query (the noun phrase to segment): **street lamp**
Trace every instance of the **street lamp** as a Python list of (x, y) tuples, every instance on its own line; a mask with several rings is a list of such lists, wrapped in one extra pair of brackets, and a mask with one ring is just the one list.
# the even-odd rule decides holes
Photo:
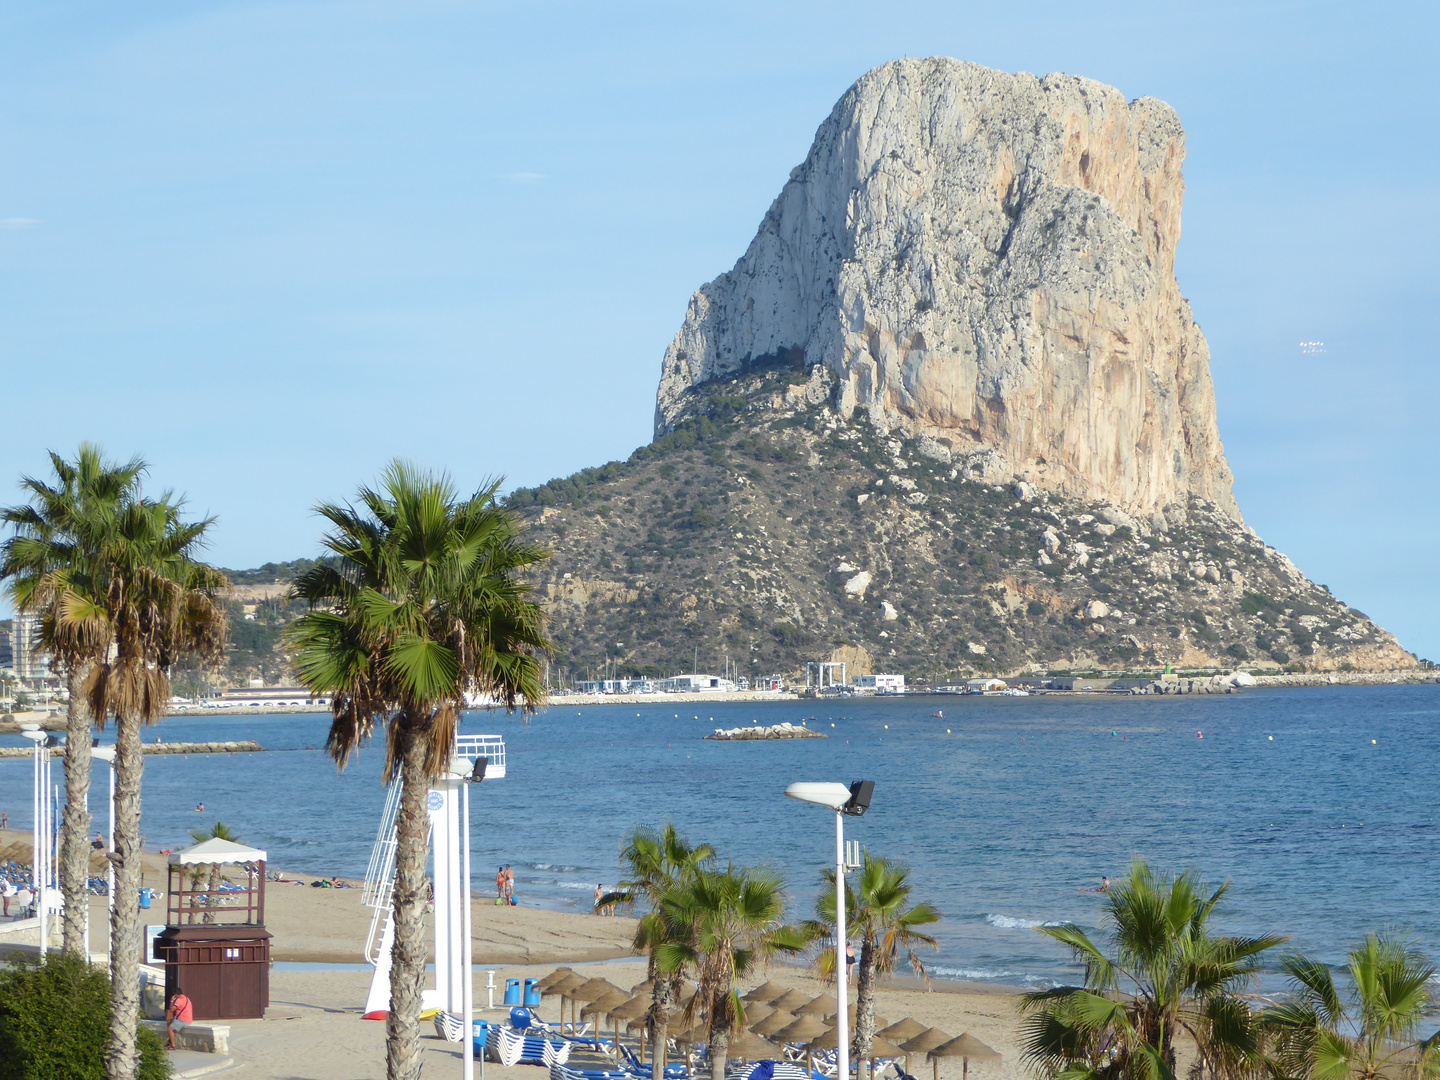
[[(114, 814), (115, 770), (114, 766), (116, 750), (114, 746), (95, 746), (91, 750), (92, 758), (106, 762), (109, 767), (109, 796), (107, 805), (109, 809), (109, 825), (106, 836), (107, 866), (107, 910), (113, 914), (114, 900), (114, 860), (108, 857), (114, 851), (113, 830)], [(89, 922), (87, 909), (85, 923), (85, 950), (87, 958), (89, 954)], [(107, 920), (107, 933), (113, 924), (112, 920)], [(107, 958), (111, 950), (107, 944)]]
[(473, 761), (457, 752), (452, 758), (447, 779), (460, 780), (461, 796), (461, 866), (460, 871), (461, 893), (462, 981), (462, 1080), (474, 1080), (473, 987), (472, 973), (473, 961), (470, 822), (470, 784), (482, 782), (487, 772), (488, 758), (480, 755)]
[(837, 1080), (849, 1080), (849, 1034), (847, 992), (848, 973), (846, 969), (844, 953), (847, 942), (845, 903), (845, 873), (847, 866), (843, 828), (844, 815), (862, 816), (869, 807), (874, 786), (873, 781), (857, 781), (848, 786), (839, 783), (811, 782), (795, 782), (785, 789), (785, 796), (799, 801), (825, 806), (835, 812), (836, 830), (836, 907), (837, 919), (836, 942), (837, 1004)]
[(42, 730), (36, 723), (22, 724), (21, 734), (34, 743), (33, 773), (34, 779), (32, 829), (32, 887), (39, 909), (39, 955), (42, 961), (46, 958), (48, 944), (48, 909), (50, 901), (51, 863), (52, 854), (50, 789), (51, 763), (50, 749), (61, 744), (58, 739)]

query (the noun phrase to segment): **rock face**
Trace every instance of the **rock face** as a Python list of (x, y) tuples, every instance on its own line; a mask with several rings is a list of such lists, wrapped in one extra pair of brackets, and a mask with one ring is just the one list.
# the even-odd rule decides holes
[(812, 380), (795, 393), (829, 392), (842, 417), (864, 409), (877, 426), (919, 439), (922, 452), (993, 484), (1012, 481), (1149, 514), (1199, 498), (1239, 520), (1216, 422), (1208, 349), (1173, 276), (1183, 190), (1184, 131), (1170, 106), (1148, 97), (1128, 103), (1116, 89), (1069, 75), (1006, 74), (949, 58), (889, 62), (865, 75), (840, 99), (734, 269), (699, 289), (664, 359), (656, 412), (657, 437), (692, 412), (693, 387), (752, 368), (825, 366), (839, 379)]

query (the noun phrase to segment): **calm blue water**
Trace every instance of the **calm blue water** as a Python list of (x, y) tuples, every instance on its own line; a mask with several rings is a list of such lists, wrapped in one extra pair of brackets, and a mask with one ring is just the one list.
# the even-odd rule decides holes
[[(917, 898), (933, 901), (945, 914), (933, 974), (1040, 984), (1071, 972), (1066, 955), (1032, 928), (1045, 920), (1095, 925), (1098, 897), (1077, 890), (1123, 874), (1132, 857), (1233, 883), (1218, 924), (1235, 933), (1286, 932), (1305, 950), (1335, 961), (1365, 931), (1387, 925), (1412, 928), (1432, 954), (1440, 954), (1440, 848), (1435, 781), (1440, 755), (1440, 686), (1258, 690), (1238, 696), (1078, 700), (918, 698), (827, 703), (602, 706), (549, 710), (530, 723), (486, 713), (467, 717), (465, 731), (498, 731), (508, 740), (509, 776), (476, 789), (472, 803), (476, 890), (488, 891), (497, 863), (514, 864), (521, 903), (584, 910), (597, 883), (614, 884), (621, 836), (632, 826), (672, 820), (693, 840), (707, 840), (736, 861), (772, 863), (788, 875), (797, 916), (810, 914), (820, 867), (834, 856), (833, 819), (827, 812), (782, 798), (783, 786), (796, 779), (877, 781), (871, 812), (847, 823), (847, 836), (912, 867)], [(189, 829), (223, 819), (284, 869), (362, 876), (383, 798), (380, 748), (365, 750), (342, 774), (319, 751), (328, 722), (323, 716), (172, 718), (152, 731), (169, 741), (255, 738), (271, 753), (146, 759), (143, 828), (150, 848), (183, 846)], [(808, 718), (831, 739), (764, 743), (703, 742), (713, 727)], [(14, 827), (29, 827), (30, 762), (0, 761), (0, 801)], [(103, 828), (104, 769), (90, 797)]]

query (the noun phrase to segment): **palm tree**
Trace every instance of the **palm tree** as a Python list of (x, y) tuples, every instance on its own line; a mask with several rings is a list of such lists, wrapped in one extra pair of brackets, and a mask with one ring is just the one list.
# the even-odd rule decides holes
[(730, 1036), (744, 1024), (744, 1007), (734, 985), (757, 966), (780, 954), (793, 954), (803, 950), (811, 938), (802, 928), (783, 924), (785, 891), (780, 875), (766, 868), (737, 868), (732, 864), (724, 871), (699, 871), (688, 881), (664, 893), (661, 903), (665, 939), (655, 949), (657, 970), (664, 976), (691, 969), (697, 973), (697, 991), (686, 1015), (699, 1013), (708, 1019), (712, 1080), (723, 1080)]
[(105, 461), (98, 447), (82, 442), (73, 462), (53, 453), (49, 454), (57, 482), (52, 484), (27, 476), (20, 483), (30, 502), (0, 511), (0, 519), (15, 530), (0, 550), (0, 578), (17, 613), (39, 615), (41, 645), (64, 672), (67, 683), (67, 751), (64, 757), (66, 798), (60, 836), (59, 878), (64, 901), (62, 951), (83, 955), (89, 916), (90, 819), (86, 799), (90, 784), (92, 716), (82, 688), (108, 646), (97, 583), (95, 559), (105, 546), (105, 538), (122, 508), (140, 498), (139, 482), (146, 465), (137, 457), (122, 466)]
[(333, 718), (326, 749), (341, 767), (379, 723), (386, 726), (385, 779), (402, 783), (396, 838), (390, 1011), (387, 1021), (387, 1076), (392, 1080), (412, 1080), (418, 1073), (420, 985), (426, 958), (422, 927), (429, 825), (425, 807), (427, 789), (451, 761), (456, 726), (468, 692), (489, 693), (511, 708), (534, 711), (545, 699), (538, 656), (552, 648), (543, 633), (544, 615), (517, 574), (545, 557), (545, 552), (521, 542), (515, 518), (496, 504), (497, 481), (461, 501), (451, 481), (396, 461), (385, 470), (378, 490), (361, 488), (358, 508), (324, 503), (316, 509), (333, 527), (322, 543), (333, 556), (297, 577), (292, 593), (310, 606), (286, 634), (301, 680), (315, 695), (331, 695)]
[(665, 1074), (670, 1009), (678, 995), (684, 972), (679, 969), (665, 976), (659, 976), (656, 957), (658, 946), (665, 941), (666, 925), (662, 916), (661, 905), (665, 894), (684, 885), (713, 861), (716, 852), (708, 845), (690, 846), (670, 822), (658, 834), (647, 828), (637, 828), (626, 838), (620, 858), (628, 877), (619, 883), (617, 891), (603, 896), (602, 905), (644, 903), (648, 909), (638, 920), (632, 946), (636, 952), (648, 955), (648, 978), (653, 982), (652, 1003), (647, 1019), (652, 1045), (652, 1077), (658, 1080)]
[[(221, 839), (240, 844), (244, 839), (222, 822), (217, 821), (209, 829), (190, 830), (191, 837), (199, 843), (212, 839)], [(209, 864), (206, 903), (208, 907), (213, 901), (213, 894), (219, 890), (222, 876), (222, 867), (220, 863)], [(193, 872), (192, 887), (199, 882), (203, 873), (201, 866), (196, 866)], [(214, 922), (214, 913), (206, 912), (202, 921), (208, 924)], [(190, 923), (194, 922), (194, 911), (190, 915)]]
[(165, 716), (170, 699), (169, 670), (179, 656), (221, 657), (227, 622), (218, 594), (229, 584), (222, 573), (193, 558), (214, 519), (185, 523), (180, 520), (180, 504), (167, 495), (158, 500), (130, 500), (116, 513), (92, 562), (95, 634), (107, 645), (81, 688), (99, 727), (112, 715), (116, 723), (113, 864), (115, 869), (110, 958), (112, 1005), (111, 1034), (104, 1053), (110, 1080), (133, 1080), (138, 1064), (135, 1032), (138, 1006), (140, 844), (140, 794), (143, 765), (140, 728)]
[(1429, 1019), (1438, 996), (1431, 984), (1437, 967), (1406, 937), (1390, 932), (1370, 935), (1348, 955), (1349, 1001), (1343, 1000), (1327, 965), (1297, 953), (1288, 954), (1281, 963), (1290, 977), (1292, 995), (1264, 1011), (1261, 1022), (1272, 1037), (1271, 1071), (1277, 1076), (1307, 1080), (1413, 1080), (1440, 1075), (1440, 1032), (1422, 1040), (1416, 1038), (1421, 1023)]
[[(911, 968), (922, 977), (927, 972), (915, 950), (920, 945), (938, 949), (938, 941), (917, 928), (938, 922), (942, 915), (929, 904), (908, 905), (912, 887), (907, 866), (871, 857), (867, 850), (859, 874), (846, 880), (847, 930), (860, 936), (855, 1028), (852, 1044), (859, 1076), (865, 1073), (875, 1032), (874, 1004), (877, 976), (892, 972), (903, 949)], [(833, 867), (822, 871), (829, 890), (822, 889), (815, 904), (819, 923), (812, 925), (812, 934), (831, 938), (832, 944), (819, 955), (820, 972), (839, 977), (836, 948), (833, 939), (836, 920), (836, 874)], [(852, 890), (852, 879), (859, 887)]]
[(1256, 1073), (1262, 1061), (1259, 1027), (1240, 993), (1257, 973), (1260, 954), (1284, 941), (1285, 937), (1211, 937), (1207, 923), (1229, 885), (1217, 887), (1207, 897), (1190, 871), (1176, 878), (1158, 877), (1143, 861), (1136, 861), (1127, 878), (1109, 887), (1103, 913), (1113, 955), (1108, 956), (1076, 925), (1040, 928), (1042, 933), (1068, 946), (1085, 971), (1085, 985), (1027, 994), (1021, 1006), (1029, 1014), (1022, 1026), (1023, 1057), (1042, 1074), (1083, 1080), (1172, 1080), (1176, 1066), (1176, 1040), (1187, 1035), (1197, 1047), (1193, 1078), (1231, 1078)]

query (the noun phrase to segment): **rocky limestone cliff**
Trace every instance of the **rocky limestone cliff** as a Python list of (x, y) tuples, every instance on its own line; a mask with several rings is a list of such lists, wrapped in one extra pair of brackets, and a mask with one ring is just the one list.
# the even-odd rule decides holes
[(657, 437), (696, 411), (697, 387), (754, 368), (822, 365), (839, 376), (832, 402), (844, 419), (863, 409), (877, 428), (917, 439), (923, 453), (990, 481), (1015, 477), (1061, 495), (1110, 503), (1147, 514), (1199, 498), (1239, 521), (1216, 421), (1207, 345), (1173, 276), (1183, 190), (1184, 131), (1170, 106), (1148, 97), (1128, 103), (1115, 88), (1068, 75), (1007, 74), (947, 58), (890, 62), (866, 74), (839, 101), (734, 268), (694, 293), (683, 325), (665, 354), (656, 410)]

